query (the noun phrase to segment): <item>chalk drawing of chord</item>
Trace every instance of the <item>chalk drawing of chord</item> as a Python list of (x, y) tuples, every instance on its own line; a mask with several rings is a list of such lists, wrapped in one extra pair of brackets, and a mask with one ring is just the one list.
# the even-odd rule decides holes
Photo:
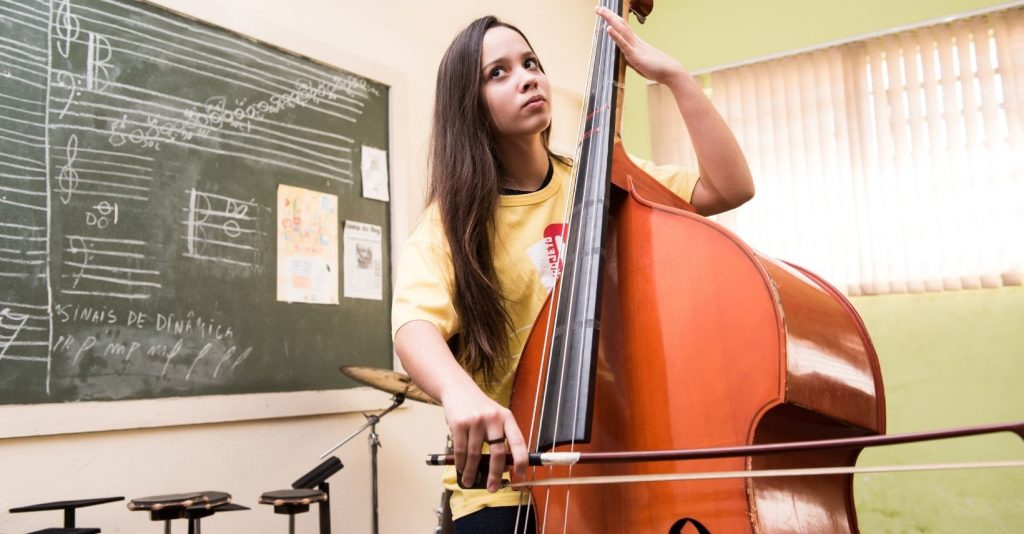
[(184, 223), (185, 231), (186, 250), (183, 255), (191, 258), (259, 269), (256, 257), (263, 234), (259, 230), (259, 205), (254, 202), (192, 189), (186, 191), (188, 201)]

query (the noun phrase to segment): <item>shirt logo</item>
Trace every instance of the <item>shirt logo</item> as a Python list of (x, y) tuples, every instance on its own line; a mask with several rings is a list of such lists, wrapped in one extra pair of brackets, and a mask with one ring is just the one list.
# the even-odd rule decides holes
[(567, 225), (563, 223), (549, 224), (543, 232), (543, 237), (528, 248), (527, 253), (538, 273), (541, 282), (549, 292), (554, 286), (555, 282), (563, 267), (563, 253), (565, 247), (563, 237)]

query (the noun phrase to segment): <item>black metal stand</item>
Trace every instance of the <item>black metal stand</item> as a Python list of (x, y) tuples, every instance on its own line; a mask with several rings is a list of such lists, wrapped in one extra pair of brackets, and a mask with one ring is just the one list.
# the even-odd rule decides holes
[[(320, 529), (320, 534), (331, 534), (330, 507), (330, 487), (326, 480), (344, 467), (341, 461), (335, 457), (331, 457), (295, 481), (292, 486), (296, 491), (289, 490), (268, 492), (263, 494), (260, 499), (261, 504), (275, 504), (275, 513), (289, 513), (290, 532), (294, 530), (294, 514), (307, 512), (310, 503), (319, 502), (318, 516)], [(300, 490), (310, 490), (313, 492), (304, 492)]]
[(378, 415), (363, 414), (367, 422), (343, 440), (321, 455), (322, 459), (351, 440), (368, 428), (370, 428), (369, 441), (371, 460), (371, 477), (372, 527), (371, 534), (378, 534), (379, 530), (378, 521), (378, 472), (377, 465), (378, 450), (381, 445), (376, 429), (377, 423), (387, 414), (394, 410), (404, 402), (405, 394), (395, 394), (393, 398), (393, 404)]
[(318, 485), (319, 490), (324, 492), (328, 497), (328, 499), (323, 502), (319, 503), (318, 514), (319, 514), (320, 534), (331, 534), (331, 524), (329, 503), (329, 483), (325, 481)]

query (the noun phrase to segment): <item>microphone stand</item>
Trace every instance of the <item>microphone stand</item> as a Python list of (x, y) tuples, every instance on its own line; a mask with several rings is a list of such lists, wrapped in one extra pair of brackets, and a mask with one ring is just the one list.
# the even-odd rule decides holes
[(401, 405), (405, 399), (405, 393), (394, 394), (392, 405), (377, 415), (363, 414), (367, 422), (344, 439), (320, 456), (321, 459), (325, 457), (351, 440), (368, 428), (370, 428), (369, 441), (371, 460), (372, 515), (372, 534), (378, 534), (378, 473), (377, 464), (378, 450), (381, 445), (376, 429), (377, 424), (381, 418)]

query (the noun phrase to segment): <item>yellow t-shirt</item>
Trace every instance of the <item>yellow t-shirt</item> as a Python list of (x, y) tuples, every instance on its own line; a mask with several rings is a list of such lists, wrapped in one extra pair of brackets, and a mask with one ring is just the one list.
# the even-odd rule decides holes
[[(570, 192), (571, 167), (552, 159), (553, 173), (550, 182), (540, 190), (526, 194), (502, 196), (496, 215), (496, 232), (494, 249), (494, 266), (513, 326), (509, 333), (509, 350), (515, 355), (506, 372), (493, 387), (487, 387), (481, 377), (473, 377), (487, 396), (508, 407), (518, 360), (536, 318), (561, 269), (566, 206)], [(392, 335), (410, 321), (425, 320), (435, 325), (445, 340), (460, 332), (460, 324), (452, 302), (453, 272), (449, 250), (437, 208), (431, 204), (405, 243), (399, 257), (392, 311)], [(493, 494), (483, 490), (461, 490), (456, 484), (454, 467), (444, 472), (444, 486), (454, 491), (451, 501), (453, 517), (457, 519), (486, 507), (524, 505), (525, 494), (505, 488)], [(633, 157), (635, 163), (682, 198), (689, 200), (698, 179), (696, 173), (672, 166), (659, 166)]]

